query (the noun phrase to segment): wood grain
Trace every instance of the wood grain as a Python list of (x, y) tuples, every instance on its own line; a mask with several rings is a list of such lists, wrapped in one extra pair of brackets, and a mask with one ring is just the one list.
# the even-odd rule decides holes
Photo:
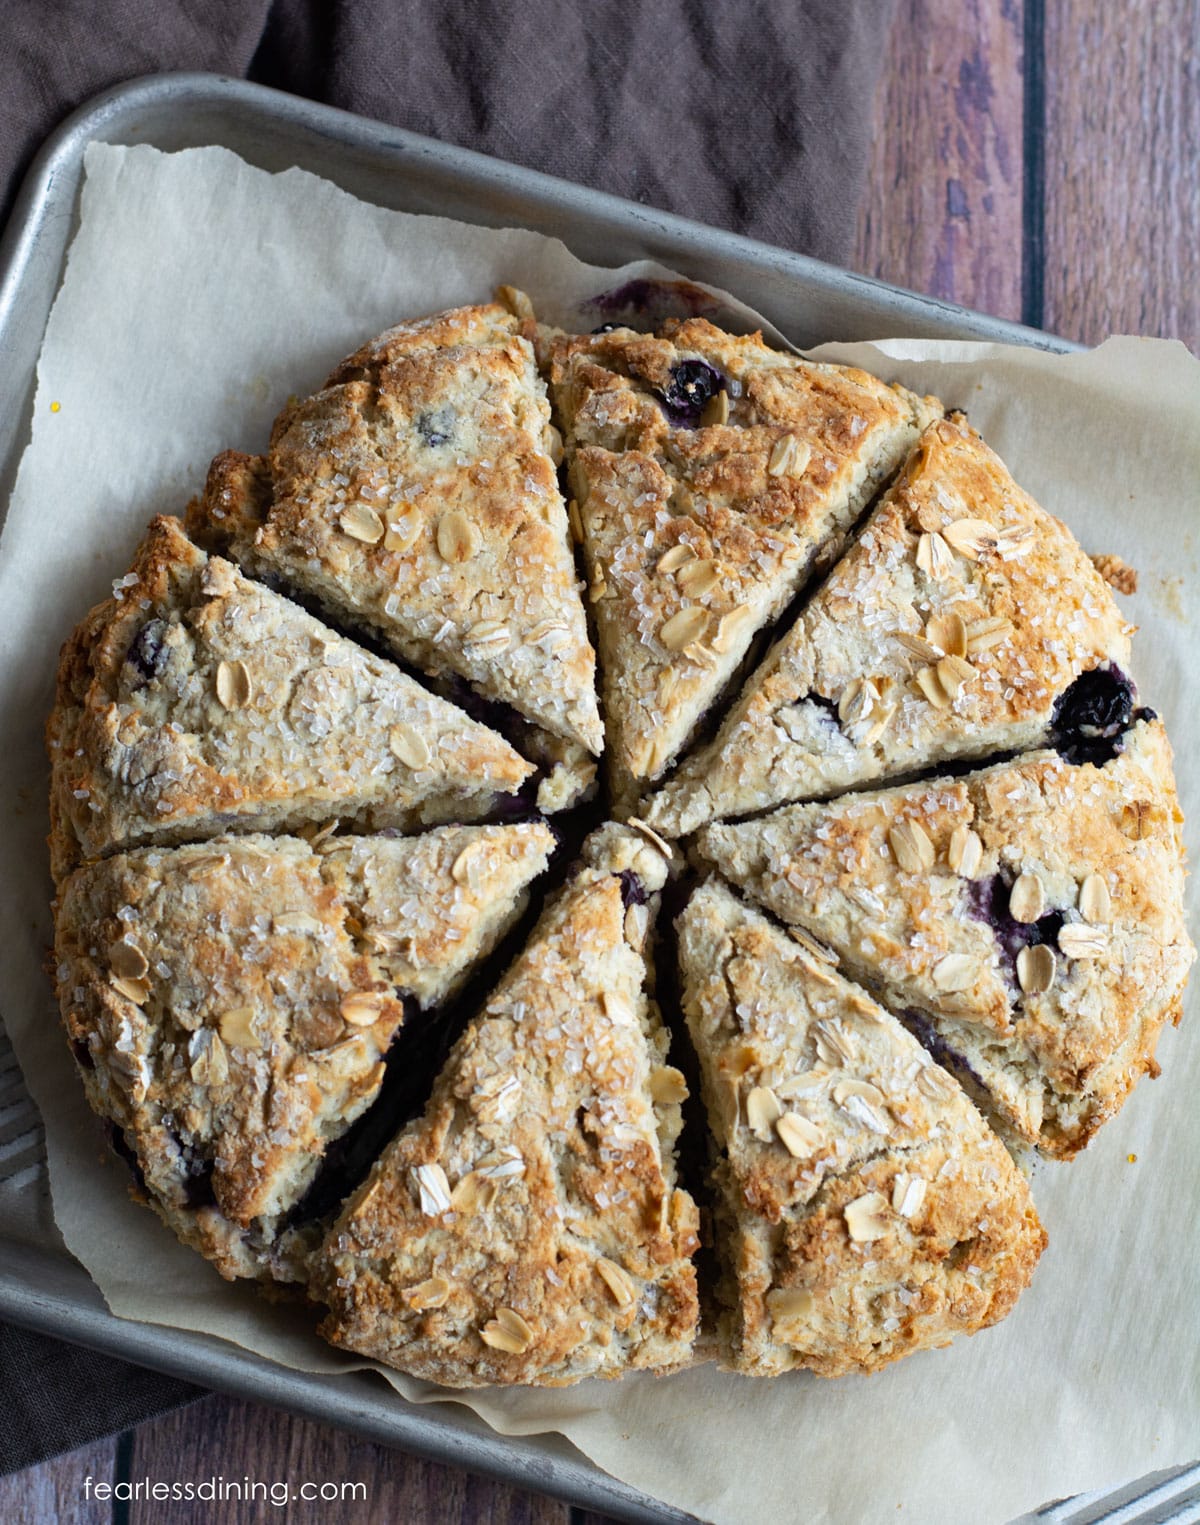
[(0, 1520), (6, 1525), (108, 1525), (112, 1518), (112, 1503), (89, 1502), (84, 1495), (85, 1478), (91, 1476), (95, 1482), (112, 1483), (115, 1475), (116, 1439), (110, 1438), (0, 1478)]
[(1000, 317), (1020, 318), (1022, 310), (1023, 82), (1023, 0), (898, 0), (888, 60), (877, 96), (872, 160), (859, 218), (855, 268), (897, 284), (973, 306)]
[(342, 1503), (293, 1501), (285, 1511), (267, 1502), (132, 1502), (128, 1517), (130, 1525), (160, 1525), (168, 1516), (172, 1525), (256, 1525), (286, 1518), (289, 1525), (329, 1525), (330, 1521), (352, 1520), (355, 1525), (401, 1525), (428, 1521), (451, 1525), (570, 1525), (570, 1508), (564, 1504), (363, 1441), (338, 1430), (252, 1404), (217, 1395), (143, 1425), (135, 1432), (129, 1468), (130, 1478), (199, 1483), (216, 1475), (234, 1483), (247, 1478), (265, 1483), (364, 1483), (365, 1495)]
[(1180, 338), (1200, 352), (1200, 0), (1147, 0), (1133, 9), (1089, 0), (1047, 0), (1045, 22), (1045, 208), (1044, 327), (1091, 344), (1114, 331)]

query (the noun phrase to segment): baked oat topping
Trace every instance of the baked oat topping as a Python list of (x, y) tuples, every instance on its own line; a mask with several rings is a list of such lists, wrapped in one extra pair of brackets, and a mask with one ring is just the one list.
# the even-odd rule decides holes
[[(826, 968), (827, 982), (815, 983), (803, 955), (784, 934), (713, 879), (696, 890), (678, 921), (684, 1012), (698, 1057), (714, 1143), (717, 1244), (724, 1268), (718, 1336), (723, 1360), (737, 1371), (765, 1377), (803, 1365), (822, 1375), (874, 1370), (912, 1351), (938, 1345), (1002, 1319), (1027, 1283), (1045, 1242), (1024, 1180), (1004, 1148), (957, 1086), (894, 1019), (852, 984)], [(724, 1100), (728, 1076), (741, 1072), (752, 1049), (756, 1071), (775, 1076), (776, 1095), (794, 1096), (769, 1131), (731, 1128)]]
[(1049, 990), (1055, 981), (1057, 962), (1053, 949), (1043, 943), (1021, 948), (1016, 959), (1016, 971), (1021, 990), (1027, 994), (1038, 994)]
[(568, 462), (591, 585), (604, 591), (595, 603), (613, 795), (620, 800), (666, 770), (686, 746), (701, 716), (733, 676), (755, 633), (780, 614), (822, 555), (829, 555), (938, 406), (851, 369), (806, 362), (768, 348), (759, 337), (726, 335), (702, 320), (689, 320), (650, 336), (623, 330), (557, 339), (549, 347), (551, 393), (566, 426)]
[[(332, 1309), (322, 1331), (335, 1342), (452, 1386), (473, 1386), (495, 1381), (560, 1384), (631, 1367), (669, 1368), (687, 1359), (698, 1318), (691, 1257), (697, 1242), (695, 1205), (675, 1184), (672, 1150), (684, 1086), (679, 1072), (663, 1066), (667, 1037), (645, 992), (646, 964), (624, 937), (628, 911), (648, 911), (667, 874), (664, 859), (633, 832), (607, 827), (584, 845), (584, 866), (548, 906), (526, 947), (449, 1055), (425, 1114), (399, 1133), (376, 1168), (376, 1190), (350, 1199), (315, 1260), (313, 1290)], [(450, 1267), (455, 1290), (433, 1321), (416, 1317), (396, 1288), (420, 1284)], [(434, 1168), (440, 1173), (428, 1204), (405, 1188), (407, 1177)], [(626, 907), (624, 874), (636, 872), (645, 904)]]
[[(1128, 661), (1128, 629), (1100, 576), (1063, 525), (1034, 503), (961, 416), (930, 423), (902, 471), (790, 629), (780, 636), (727, 712), (714, 739), (691, 754), (641, 812), (665, 836), (684, 836), (712, 819), (748, 815), (795, 799), (822, 798), (886, 777), (933, 769), (941, 764), (1045, 745), (1066, 719), (1061, 705), (1081, 676), (1096, 670), (1115, 675)], [(882, 696), (889, 719), (864, 737), (841, 715), (833, 725), (829, 705), (867, 677)], [(965, 519), (956, 505), (970, 502), (973, 513)], [(1103, 695), (1082, 705), (1096, 710)]]
[(1106, 881), (1103, 875), (1093, 872), (1085, 877), (1080, 887), (1078, 902), (1078, 907), (1085, 920), (1092, 923), (1103, 923), (1109, 921), (1111, 914), (1111, 899)]
[[(562, 450), (526, 329), (530, 321), (493, 302), (398, 324), (337, 366), (320, 392), (289, 403), (276, 420), (265, 454), (255, 458), (228, 452), (214, 461), (203, 496), (189, 508), (189, 528), (206, 544), (314, 599), (338, 619), (369, 627), (388, 648), (422, 670), (458, 675), (485, 697), (511, 706), (542, 732), (600, 753), (602, 734), (595, 693), (595, 662), (576, 579), (566, 504), (559, 491), (555, 463)], [(529, 632), (549, 617), (563, 621), (566, 637), (550, 651), (530, 644)], [(481, 620), (509, 629), (509, 642), (470, 639)]]

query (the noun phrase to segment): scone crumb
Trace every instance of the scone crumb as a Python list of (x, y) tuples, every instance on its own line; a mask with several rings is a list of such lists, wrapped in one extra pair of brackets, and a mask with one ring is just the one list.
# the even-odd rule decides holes
[(1136, 593), (1138, 586), (1138, 572), (1119, 556), (1109, 553), (1103, 553), (1090, 558), (1096, 570), (1104, 581), (1117, 592), (1128, 596)]

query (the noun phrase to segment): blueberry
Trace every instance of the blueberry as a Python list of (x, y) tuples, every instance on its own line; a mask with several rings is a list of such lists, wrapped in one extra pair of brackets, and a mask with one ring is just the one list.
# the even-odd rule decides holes
[(493, 793), (492, 806), (488, 819), (495, 823), (516, 824), (540, 819), (536, 807), (536, 786), (541, 781), (539, 769), (521, 788), (516, 795)]
[(1051, 726), (1051, 741), (1061, 756), (1072, 764), (1090, 763), (1100, 766), (1114, 758), (1120, 750), (1122, 737), (1133, 717), (1134, 688), (1130, 680), (1116, 667), (1111, 665), (1093, 669), (1080, 675), (1056, 701)]
[(625, 907), (645, 905), (647, 898), (645, 888), (640, 878), (634, 871), (627, 869), (619, 873), (622, 901)]
[(456, 419), (454, 411), (449, 405), (421, 414), (416, 418), (416, 428), (423, 442), (431, 448), (446, 444), (453, 436)]
[(660, 395), (663, 405), (672, 424), (682, 427), (696, 427), (707, 402), (725, 387), (725, 380), (719, 371), (703, 360), (692, 359), (682, 361), (672, 368), (670, 380)]
[(137, 672), (144, 681), (148, 682), (161, 675), (167, 665), (169, 654), (165, 644), (168, 627), (164, 620), (155, 618), (143, 625), (134, 637), (127, 652), (126, 660)]

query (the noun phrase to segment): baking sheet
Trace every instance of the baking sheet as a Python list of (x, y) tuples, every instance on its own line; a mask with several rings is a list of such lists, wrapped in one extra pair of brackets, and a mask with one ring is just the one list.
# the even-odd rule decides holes
[[(9, 862), (38, 862), (45, 764), (30, 741), (48, 705), (54, 650), (74, 619), (120, 573), (149, 513), (179, 508), (219, 446), (258, 447), (282, 398), (316, 382), (340, 355), (399, 315), (484, 296), (498, 278), (526, 285), (549, 318), (570, 319), (574, 301), (622, 278), (586, 270), (534, 234), (496, 235), (370, 209), (300, 172), (270, 178), (215, 150), (177, 157), (93, 149), (82, 222), (39, 370), (34, 426), (0, 551), (0, 589), (8, 612), (0, 643), (7, 684), (5, 782), (23, 791), (17, 816), (6, 824)], [(1176, 1265), (1194, 1264), (1196, 1247), (1152, 1161), (1196, 1159), (1195, 1121), (1188, 1126), (1186, 1034), (1163, 1043), (1168, 1079), (1142, 1091), (1078, 1164), (1040, 1173), (1034, 1188), (1053, 1243), (1030, 1295), (1008, 1323), (950, 1351), (915, 1358), (878, 1379), (824, 1384), (803, 1377), (764, 1387), (703, 1369), (663, 1382), (643, 1378), (559, 1394), (487, 1394), (472, 1405), (500, 1429), (524, 1434), (555, 1425), (610, 1471), (679, 1505), (722, 1520), (793, 1511), (799, 1497), (811, 1519), (891, 1518), (899, 1502), (925, 1520), (964, 1518), (986, 1496), (1000, 1521), (1039, 1500), (1189, 1458), (1198, 1431), (1193, 1356), (1169, 1331), (1196, 1323), (1191, 1285), (1158, 1282), (1151, 1328), (1143, 1300), (1122, 1299), (1134, 1236), (1171, 1233)], [(1029, 487), (1076, 528), (1090, 548), (1120, 551), (1146, 574), (1132, 613), (1146, 627), (1135, 662), (1145, 693), (1184, 739), (1181, 697), (1193, 632), (1182, 617), (1197, 580), (1194, 540), (1200, 369), (1179, 346), (1128, 340), (1090, 355), (1060, 358), (969, 348), (893, 346), (872, 365), (965, 406)], [(1, 901), (6, 1009), (23, 1064), (47, 1116), (58, 1220), (117, 1312), (209, 1328), (307, 1369), (341, 1370), (348, 1362), (313, 1340), (306, 1325), (221, 1282), (126, 1199), (119, 1167), (99, 1163), (96, 1139), (36, 965), (49, 928), (29, 890)], [(433, 1398), (433, 1389), (400, 1380), (410, 1397)], [(857, 1456), (847, 1433), (874, 1437)]]

